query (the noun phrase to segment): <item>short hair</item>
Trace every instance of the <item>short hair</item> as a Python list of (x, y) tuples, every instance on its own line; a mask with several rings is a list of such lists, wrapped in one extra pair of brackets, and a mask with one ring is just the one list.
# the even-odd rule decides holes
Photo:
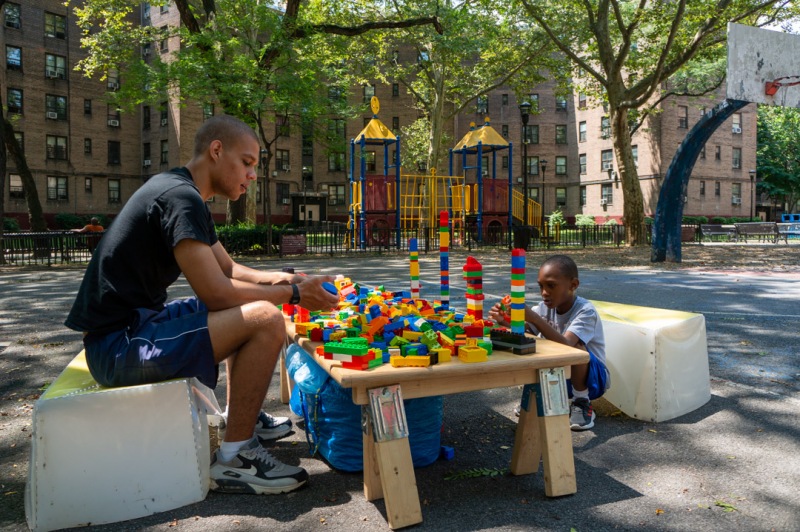
[(91, 221), (91, 223), (95, 225), (99, 224), (99, 219), (96, 217), (92, 217), (90, 221)]
[(196, 133), (195, 138), (194, 151), (194, 155), (198, 156), (202, 154), (214, 140), (220, 140), (224, 146), (235, 144), (237, 140), (243, 137), (249, 137), (258, 142), (258, 138), (252, 128), (244, 122), (239, 119), (232, 116), (231, 115), (216, 115), (206, 120)]
[(553, 266), (563, 275), (571, 279), (579, 279), (578, 268), (573, 259), (565, 255), (553, 255), (545, 260), (541, 267), (549, 266)]

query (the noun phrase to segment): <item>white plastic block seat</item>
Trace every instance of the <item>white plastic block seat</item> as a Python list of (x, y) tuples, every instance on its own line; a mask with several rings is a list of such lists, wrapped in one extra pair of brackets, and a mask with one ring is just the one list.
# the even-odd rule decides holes
[(29, 527), (36, 532), (86, 525), (118, 522), (172, 509), (203, 500), (209, 488), (210, 441), (206, 412), (219, 412), (214, 393), (195, 379), (179, 379), (156, 384), (119, 388), (102, 388), (91, 377), (82, 351), (68, 366), (35, 404), (29, 473), (25, 496), (26, 517)]
[(606, 343), (607, 366), (611, 375), (611, 387), (603, 396), (627, 415), (639, 419), (658, 422), (672, 419), (695, 410), (710, 400), (710, 384), (705, 319), (702, 314), (598, 301), (591, 301), (597, 309), (603, 324)]

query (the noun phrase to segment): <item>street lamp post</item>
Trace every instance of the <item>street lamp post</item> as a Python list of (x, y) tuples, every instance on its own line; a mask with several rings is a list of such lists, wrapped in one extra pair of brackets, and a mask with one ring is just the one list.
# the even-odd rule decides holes
[(546, 228), (545, 213), (545, 173), (547, 165), (547, 159), (540, 159), (541, 173), (541, 208), (542, 228), (543, 232)]
[(522, 127), (523, 161), (522, 167), (523, 175), (523, 225), (522, 229), (520, 247), (527, 250), (530, 239), (530, 232), (528, 198), (528, 161), (527, 146), (529, 141), (527, 128), (530, 112), (532, 106), (530, 102), (524, 101), (519, 106), (521, 115)]
[(750, 212), (751, 210), (751, 221), (755, 216), (755, 186), (756, 170), (752, 169), (749, 172), (751, 183), (751, 192), (750, 196), (751, 202), (750, 200), (751, 207)]

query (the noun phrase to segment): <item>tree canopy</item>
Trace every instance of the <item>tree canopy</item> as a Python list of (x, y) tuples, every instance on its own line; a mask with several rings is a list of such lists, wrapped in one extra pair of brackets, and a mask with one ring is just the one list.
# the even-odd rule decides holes
[(787, 212), (796, 212), (800, 198), (800, 135), (800, 110), (793, 108), (758, 106), (758, 133), (757, 174), (759, 181), (759, 191), (766, 193), (783, 204)]

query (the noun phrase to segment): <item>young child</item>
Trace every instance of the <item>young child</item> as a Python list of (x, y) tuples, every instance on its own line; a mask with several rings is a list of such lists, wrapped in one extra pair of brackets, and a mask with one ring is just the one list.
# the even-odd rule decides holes
[[(576, 295), (579, 282), (577, 265), (569, 256), (555, 255), (547, 259), (539, 269), (538, 278), (542, 302), (535, 306), (525, 309), (525, 319), (528, 327), (546, 339), (588, 351), (591, 359), (588, 363), (571, 366), (571, 387), (568, 380), (568, 387), (573, 398), (570, 410), (570, 428), (575, 431), (587, 430), (594, 426), (595, 415), (590, 401), (603, 395), (608, 386), (608, 371), (605, 365), (605, 345), (602, 324), (596, 310), (589, 301)], [(490, 318), (499, 324), (508, 325), (498, 302), (490, 311)]]

